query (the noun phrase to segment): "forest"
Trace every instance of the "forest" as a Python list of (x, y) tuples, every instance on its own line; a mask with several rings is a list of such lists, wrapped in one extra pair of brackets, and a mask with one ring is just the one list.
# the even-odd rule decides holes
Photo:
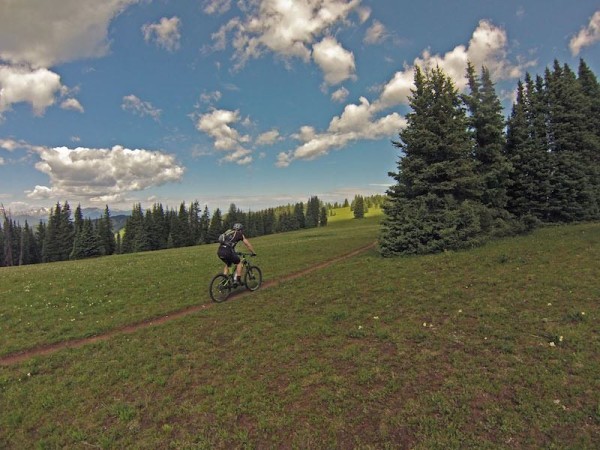
[(11, 219), (9, 214), (2, 209), (3, 219), (0, 229), (0, 267), (80, 259), (115, 254), (157, 250), (216, 243), (219, 235), (237, 222), (244, 223), (247, 237), (253, 237), (327, 225), (328, 216), (334, 215), (336, 208), (359, 205), (357, 211), (362, 215), (368, 206), (378, 206), (383, 202), (384, 196), (377, 195), (368, 197), (356, 196), (351, 203), (346, 199), (344, 203), (325, 204), (316, 196), (310, 197), (308, 201), (265, 209), (256, 212), (239, 210), (234, 203), (224, 214), (217, 207), (211, 215), (207, 206), (201, 208), (198, 201), (193, 201), (187, 206), (185, 202), (181, 203), (178, 210), (166, 208), (158, 202), (143, 211), (141, 204), (133, 205), (132, 213), (127, 218), (122, 232), (116, 230), (107, 205), (102, 217), (94, 220), (83, 217), (80, 204), (73, 213), (68, 202), (58, 203), (52, 208), (47, 221), (40, 221), (35, 230), (25, 221), (24, 226)]
[(439, 67), (432, 70), (415, 69), (414, 87), (410, 100), (411, 111), (407, 116), (407, 127), (399, 133), (399, 140), (393, 143), (401, 152), (396, 171), (389, 174), (396, 181), (389, 190), (379, 243), (382, 255), (423, 254), (474, 247), (494, 238), (519, 234), (547, 224), (560, 224), (600, 220), (600, 88), (596, 77), (582, 58), (577, 74), (567, 65), (556, 62), (541, 75), (533, 76), (528, 73), (518, 83), (511, 113), (506, 120), (490, 74), (484, 66), (479, 76), (471, 63), (467, 67), (468, 93), (460, 94), (449, 77)]

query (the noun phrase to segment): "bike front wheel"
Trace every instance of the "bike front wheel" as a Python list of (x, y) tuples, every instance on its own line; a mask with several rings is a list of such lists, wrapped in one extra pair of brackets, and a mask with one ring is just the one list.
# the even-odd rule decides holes
[(244, 278), (244, 282), (247, 289), (251, 291), (255, 291), (261, 286), (262, 282), (262, 274), (261, 269), (255, 266), (249, 266), (246, 271)]
[(220, 303), (226, 300), (229, 296), (231, 292), (232, 287), (229, 279), (230, 278), (223, 274), (216, 274), (213, 278), (210, 284), (209, 290), (210, 296), (214, 302)]

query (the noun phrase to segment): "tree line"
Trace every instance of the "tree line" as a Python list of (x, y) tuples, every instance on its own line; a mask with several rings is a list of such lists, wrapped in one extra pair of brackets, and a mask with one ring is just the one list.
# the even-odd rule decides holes
[(35, 231), (27, 222), (22, 226), (14, 221), (2, 208), (3, 219), (0, 228), (0, 267), (79, 259), (121, 253), (129, 253), (214, 243), (218, 242), (218, 236), (237, 222), (244, 224), (246, 236), (252, 237), (327, 225), (328, 205), (324, 205), (317, 196), (312, 196), (307, 203), (300, 202), (253, 212), (244, 212), (231, 203), (228, 213), (223, 214), (218, 207), (211, 216), (206, 205), (202, 210), (197, 200), (188, 206), (182, 201), (178, 210), (164, 208), (159, 202), (144, 211), (140, 204), (135, 204), (122, 232), (115, 234), (109, 208), (105, 208), (103, 216), (95, 220), (84, 218), (79, 204), (72, 217), (70, 205), (66, 201), (62, 206), (59, 202), (52, 208), (47, 222), (40, 221)]
[(387, 192), (389, 200), (385, 203), (380, 246), (383, 256), (430, 253), (475, 246), (492, 238), (521, 233), (547, 223), (567, 223), (600, 219), (600, 88), (596, 77), (582, 58), (576, 75), (568, 65), (556, 62), (541, 75), (533, 76), (528, 73), (518, 83), (511, 114), (506, 120), (489, 71), (483, 66), (479, 75), (470, 63), (467, 69), (468, 93), (461, 95), (451, 80), (439, 67), (431, 70), (416, 68), (406, 128), (399, 133), (400, 139), (392, 144), (402, 151), (396, 171), (389, 174), (396, 182)]

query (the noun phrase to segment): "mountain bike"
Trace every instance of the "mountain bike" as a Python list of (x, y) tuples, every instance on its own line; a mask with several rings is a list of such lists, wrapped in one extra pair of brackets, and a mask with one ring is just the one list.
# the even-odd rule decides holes
[(241, 282), (235, 283), (234, 280), (236, 265), (232, 265), (228, 274), (221, 273), (214, 276), (210, 283), (209, 290), (210, 295), (213, 301), (219, 303), (225, 301), (235, 289), (242, 286), (251, 291), (255, 291), (262, 285), (262, 272), (260, 268), (251, 264), (246, 257), (257, 255), (249, 253), (238, 253), (243, 264)]

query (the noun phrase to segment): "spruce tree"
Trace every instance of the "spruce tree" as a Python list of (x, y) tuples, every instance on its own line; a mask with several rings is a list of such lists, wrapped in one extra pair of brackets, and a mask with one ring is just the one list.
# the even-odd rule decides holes
[(470, 112), (469, 121), (470, 128), (474, 138), (474, 156), (477, 162), (477, 171), (484, 183), (481, 200), (488, 209), (489, 217), (493, 222), (483, 226), (487, 228), (493, 228), (495, 232), (503, 232), (511, 229), (511, 219), (506, 210), (508, 199), (507, 191), (511, 174), (513, 169), (503, 152), (506, 140), (504, 133), (504, 118), (502, 112), (502, 106), (498, 97), (488, 69), (483, 67), (481, 73), (481, 78), (477, 77), (473, 66), (469, 62), (467, 70), (467, 77), (470, 89), (470, 95), (462, 96)]
[(592, 219), (598, 216), (598, 206), (592, 184), (593, 172), (589, 169), (586, 151), (591, 143), (586, 124), (588, 123), (586, 98), (574, 73), (567, 64), (561, 65), (555, 60), (553, 70), (546, 70), (546, 83), (549, 118), (550, 151), (554, 168), (552, 180), (552, 190), (549, 197), (549, 220), (553, 222), (568, 222)]
[(98, 234), (100, 241), (102, 255), (111, 255), (115, 253), (116, 243), (112, 222), (108, 205), (106, 205), (103, 215), (98, 222)]
[(354, 218), (359, 219), (364, 218), (365, 213), (365, 209), (364, 198), (361, 196), (357, 195), (353, 203), (353, 208)]
[(60, 203), (57, 202), (56, 206), (51, 209), (46, 229), (44, 234), (44, 238), (42, 258), (43, 262), (53, 262), (61, 260), (60, 249), (60, 239), (59, 239), (61, 215), (62, 209)]
[(209, 225), (207, 237), (207, 243), (213, 243), (218, 242), (219, 235), (225, 231), (221, 212), (218, 207), (214, 212)]
[[(589, 171), (589, 176), (594, 199), (596, 205), (600, 205), (600, 85), (595, 75), (589, 68), (582, 58), (578, 70), (578, 81), (584, 100), (583, 108), (586, 119), (584, 133), (585, 147), (583, 150), (583, 155), (587, 167)], [(600, 213), (593, 218), (600, 219)]]
[(520, 79), (517, 86), (517, 96), (507, 123), (507, 139), (505, 152), (514, 169), (508, 189), (508, 198), (507, 209), (513, 214), (522, 220), (534, 226), (536, 220), (546, 220), (550, 187), (550, 178), (551, 168), (547, 149), (542, 138), (531, 140), (530, 135), (537, 133), (534, 129), (535, 118), (538, 114), (543, 116), (539, 119), (544, 122), (543, 109), (540, 104), (543, 92), (534, 87), (533, 83), (528, 83), (527, 92), (523, 83)]
[(199, 238), (198, 243), (203, 244), (208, 243), (208, 234), (210, 222), (210, 216), (209, 211), (207, 206), (205, 204), (205, 207), (200, 218), (199, 229), (200, 227)]
[(478, 243), (482, 237), (480, 220), (485, 208), (480, 202), (483, 182), (476, 172), (476, 165), (472, 155), (472, 145), (467, 126), (467, 118), (457, 91), (450, 78), (439, 68), (424, 73), (418, 66), (415, 70), (414, 85), (410, 99), (411, 112), (407, 115), (407, 126), (400, 134), (400, 141), (393, 143), (405, 155), (398, 161), (398, 172), (389, 173), (397, 182), (388, 191), (390, 200), (384, 207), (385, 216), (380, 239), (381, 252), (385, 256), (430, 253), (467, 247)]

